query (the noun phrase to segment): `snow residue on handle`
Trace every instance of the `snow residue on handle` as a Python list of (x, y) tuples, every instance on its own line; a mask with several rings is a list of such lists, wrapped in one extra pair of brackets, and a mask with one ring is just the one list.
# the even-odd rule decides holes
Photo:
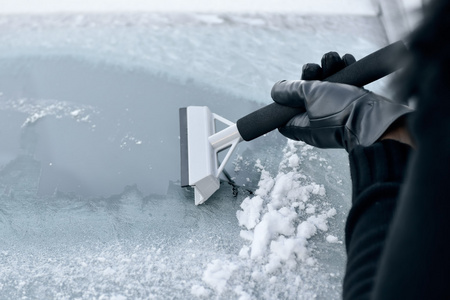
[(307, 152), (313, 148), (303, 143), (289, 140), (284, 151), (284, 158), (280, 165), (279, 172), (276, 176), (272, 177), (258, 161), (257, 166), (261, 172), (261, 178), (254, 196), (248, 197), (241, 204), (242, 209), (237, 212), (238, 223), (243, 229), (240, 236), (250, 243), (244, 246), (240, 252), (241, 258), (249, 258), (264, 265), (264, 269), (267, 274), (273, 273), (283, 267), (294, 268), (299, 264), (314, 265), (316, 260), (308, 247), (308, 240), (320, 232), (328, 232), (328, 219), (336, 216), (336, 209), (324, 206), (319, 210), (314, 203), (310, 203), (312, 198), (320, 200), (324, 200), (326, 194), (324, 186), (311, 181), (306, 174), (302, 174), (301, 161)]

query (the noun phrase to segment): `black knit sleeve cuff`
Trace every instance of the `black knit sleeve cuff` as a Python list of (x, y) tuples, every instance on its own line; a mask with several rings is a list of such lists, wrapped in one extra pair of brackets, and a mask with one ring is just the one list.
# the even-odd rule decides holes
[(409, 145), (392, 140), (384, 140), (367, 147), (357, 146), (350, 152), (349, 157), (350, 169), (353, 188), (353, 202), (357, 198), (360, 193), (375, 183), (392, 182), (402, 182), (406, 172), (406, 166), (412, 149)]

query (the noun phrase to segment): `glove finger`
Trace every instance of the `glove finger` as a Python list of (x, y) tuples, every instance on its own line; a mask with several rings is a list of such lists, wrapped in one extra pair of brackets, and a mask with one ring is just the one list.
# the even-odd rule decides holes
[(273, 100), (279, 104), (286, 106), (295, 107), (300, 107), (304, 109), (305, 105), (303, 93), (301, 90), (301, 86), (302, 82), (313, 82), (311, 81), (305, 81), (297, 80), (293, 81), (283, 80), (274, 84), (271, 91), (271, 96)]
[(320, 80), (323, 78), (322, 69), (318, 64), (310, 63), (306, 63), (308, 64), (303, 65), (302, 71), (301, 80)]
[(345, 66), (346, 67), (356, 62), (356, 61), (355, 57), (351, 54), (345, 54), (342, 58), (343, 61)]
[(323, 73), (323, 78), (321, 79), (325, 79), (330, 76), (344, 68), (345, 68), (345, 64), (337, 52), (329, 52), (325, 54), (324, 54), (321, 60), (322, 67)]

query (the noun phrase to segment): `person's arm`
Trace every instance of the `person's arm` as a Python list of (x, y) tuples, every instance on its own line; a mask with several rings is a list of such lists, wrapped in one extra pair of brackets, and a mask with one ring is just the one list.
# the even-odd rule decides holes
[[(421, 128), (419, 134), (415, 136), (417, 147), (408, 167), (409, 169), (398, 201), (397, 208), (385, 246), (384, 252), (380, 262), (372, 299), (450, 299), (450, 291), (449, 287), (450, 277), (450, 195), (449, 191), (450, 181), (450, 120), (448, 115), (423, 110), (414, 122), (416, 126)], [(449, 98), (441, 98), (444, 107)], [(425, 100), (433, 101), (431, 97)]]
[(358, 146), (349, 153), (349, 158), (352, 182), (352, 207), (349, 213), (346, 225), (345, 238), (347, 254), (347, 265), (343, 288), (343, 299), (370, 299), (377, 276), (378, 268), (385, 241), (397, 204), (411, 150), (409, 145), (390, 139), (385, 139), (367, 147)]
[(352, 206), (346, 225), (346, 232), (347, 266), (344, 280), (343, 299), (370, 299), (374, 293), (374, 287), (379, 277), (378, 272), (383, 251), (396, 209), (401, 190), (403, 186), (410, 155), (414, 146), (407, 124), (407, 117), (401, 117), (386, 130), (377, 142), (368, 147), (356, 147), (349, 155), (353, 194), (352, 199)]

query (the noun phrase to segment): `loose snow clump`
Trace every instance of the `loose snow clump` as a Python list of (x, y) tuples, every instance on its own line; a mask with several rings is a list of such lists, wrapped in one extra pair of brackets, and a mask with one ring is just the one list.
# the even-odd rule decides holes
[[(263, 264), (266, 274), (273, 273), (283, 267), (294, 268), (299, 264), (314, 265), (315, 261), (308, 246), (308, 240), (320, 232), (328, 232), (328, 219), (335, 216), (337, 211), (333, 208), (319, 210), (318, 205), (311, 203), (311, 198), (323, 200), (326, 194), (324, 186), (310, 181), (301, 169), (301, 162), (312, 148), (302, 142), (288, 141), (287, 147), (284, 149), (285, 155), (280, 167), (279, 173), (273, 178), (263, 167), (259, 161), (256, 166), (261, 170), (261, 178), (254, 196), (246, 198), (241, 205), (242, 210), (237, 211), (237, 216), (240, 226), (244, 227), (240, 236), (251, 243), (242, 248), (240, 254), (242, 258), (248, 257)], [(333, 238), (326, 239), (330, 242), (335, 242)]]
[[(208, 266), (203, 275), (202, 280), (210, 286), (219, 294), (223, 292), (225, 288), (226, 284), (232, 273), (236, 270), (237, 266), (230, 262), (225, 261), (217, 260), (212, 261)], [(198, 291), (200, 290), (196, 289), (198, 293)]]

